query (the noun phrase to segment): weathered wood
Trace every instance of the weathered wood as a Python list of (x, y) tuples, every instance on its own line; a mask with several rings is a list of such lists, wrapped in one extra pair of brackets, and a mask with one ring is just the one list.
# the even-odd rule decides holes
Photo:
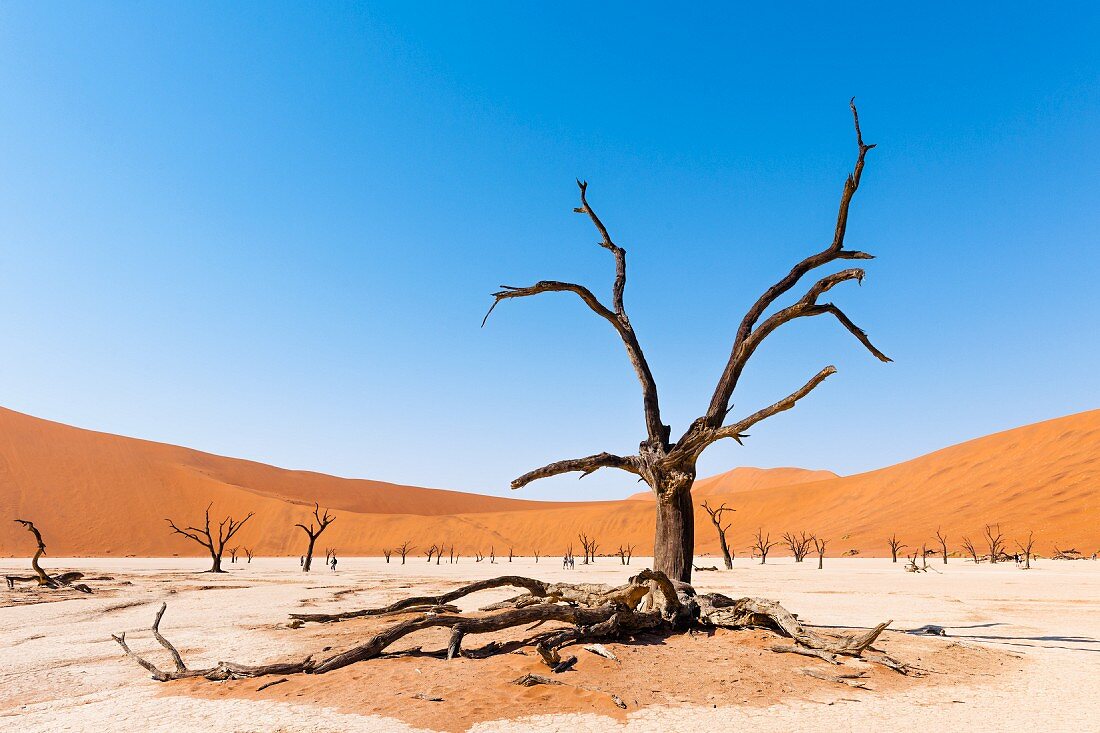
[(764, 340), (781, 326), (796, 319), (830, 315), (879, 361), (890, 361), (834, 303), (819, 303), (819, 299), (834, 287), (845, 282), (862, 282), (864, 271), (855, 267), (821, 277), (793, 304), (764, 316), (777, 301), (813, 271), (840, 260), (871, 260), (873, 255), (844, 248), (850, 206), (861, 180), (867, 152), (876, 146), (864, 143), (854, 99), (850, 103), (858, 151), (854, 168), (845, 181), (831, 243), (823, 250), (801, 260), (789, 273), (761, 294), (740, 321), (726, 366), (715, 388), (706, 413), (691, 423), (677, 442), (670, 441), (671, 428), (662, 422), (657, 386), (625, 308), (626, 251), (615, 243), (587, 199), (587, 182), (578, 181), (581, 205), (574, 211), (587, 215), (600, 234), (600, 245), (614, 254), (615, 266), (611, 306), (607, 306), (588, 288), (577, 283), (545, 280), (524, 287), (504, 285), (492, 295), (493, 301), (481, 325), (502, 301), (548, 293), (573, 293), (595, 314), (609, 323), (620, 337), (641, 386), (646, 437), (635, 456), (622, 456), (603, 452), (579, 458), (556, 461), (522, 475), (510, 483), (515, 490), (536, 480), (578, 471), (582, 478), (602, 468), (613, 468), (639, 476), (656, 495), (654, 557), (655, 569), (674, 579), (690, 582), (694, 539), (694, 518), (690, 491), (696, 477), (696, 462), (703, 451), (714, 442), (730, 437), (740, 443), (754, 424), (791, 408), (837, 370), (830, 365), (824, 368), (797, 390), (782, 399), (730, 425), (723, 424), (731, 410), (731, 400), (745, 366)]
[(716, 530), (719, 539), (720, 547), (726, 569), (733, 569), (733, 562), (726, 538), (726, 533), (733, 523), (722, 526), (722, 514), (726, 512), (732, 512), (736, 510), (730, 508), (724, 503), (718, 507), (712, 508), (705, 499), (701, 506), (707, 513)]
[[(302, 529), (306, 533), (308, 540), (307, 548), (302, 565), (302, 572), (310, 572), (315, 543), (318, 538), (329, 525), (334, 521), (335, 517), (329, 514), (328, 508), (322, 515), (319, 509), (319, 504), (315, 502), (315, 508), (313, 514), (318, 526), (314, 527), (312, 520), (307, 528), (303, 523), (296, 523), (295, 526)], [(332, 555), (326, 550), (326, 565)]]
[(236, 522), (231, 515), (224, 518), (218, 525), (216, 536), (212, 531), (210, 521), (210, 509), (213, 505), (212, 501), (206, 508), (204, 515), (204, 526), (200, 528), (192, 526), (180, 528), (170, 518), (165, 520), (173, 531), (197, 543), (206, 548), (211, 557), (212, 563), (211, 569), (206, 572), (217, 573), (226, 572), (221, 568), (222, 558), (226, 544), (255, 513), (249, 512), (245, 518)]

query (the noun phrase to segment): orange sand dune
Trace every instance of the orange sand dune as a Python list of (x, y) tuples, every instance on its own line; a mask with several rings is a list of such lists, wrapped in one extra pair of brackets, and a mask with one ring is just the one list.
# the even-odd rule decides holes
[[(31, 517), (44, 530), (51, 555), (197, 555), (201, 548), (167, 531), (163, 517), (196, 521), (208, 501), (215, 501), (214, 514), (257, 512), (238, 536), (239, 543), (265, 555), (300, 554), (303, 535), (293, 524), (306, 518), (314, 498), (333, 508), (338, 518), (318, 543), (347, 555), (374, 554), (408, 539), (420, 550), (435, 543), (455, 545), (463, 557), (479, 552), (561, 555), (580, 530), (599, 538), (601, 553), (615, 551), (620, 543), (635, 545), (635, 554), (648, 554), (653, 534), (653, 504), (631, 500), (578, 503), (535, 502), (332, 477), (217, 456), (177, 447), (82, 430), (0, 409), (0, 517)], [(999, 522), (1009, 539), (1036, 532), (1038, 551), (1048, 554), (1054, 542), (1090, 553), (1100, 548), (1100, 409), (978, 438), (887, 468), (853, 476), (807, 481), (815, 472), (784, 468), (792, 482), (777, 487), (774, 470), (742, 469), (699, 481), (697, 493), (734, 506), (731, 545), (743, 557), (758, 526), (776, 537), (786, 530), (815, 532), (830, 539), (829, 555), (857, 549), (862, 555), (885, 555), (885, 538), (895, 531), (910, 546), (930, 539), (941, 526), (956, 549), (963, 533), (977, 539), (986, 523)], [(13, 523), (0, 520), (0, 553), (27, 555), (31, 537)], [(714, 553), (718, 543), (702, 510), (697, 513), (697, 554)]]
[[(693, 496), (701, 498), (720, 496), (756, 490), (838, 478), (838, 474), (825, 470), (812, 470), (790, 467), (770, 468), (738, 467), (724, 473), (697, 480), (692, 489)], [(644, 491), (632, 495), (628, 498), (634, 500), (655, 500), (652, 491)]]

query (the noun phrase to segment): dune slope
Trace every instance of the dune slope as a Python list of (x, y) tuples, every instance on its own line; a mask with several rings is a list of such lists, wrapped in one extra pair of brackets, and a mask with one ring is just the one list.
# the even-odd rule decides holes
[[(236, 539), (259, 554), (298, 555), (303, 549), (303, 533), (292, 526), (307, 517), (315, 497), (339, 517), (319, 541), (319, 547), (336, 547), (343, 555), (374, 554), (407, 540), (418, 546), (414, 554), (423, 563), (422, 549), (434, 544), (454, 545), (462, 557), (484, 552), (561, 555), (580, 530), (599, 538), (599, 553), (613, 553), (621, 544), (634, 546), (635, 555), (648, 555), (653, 533), (653, 503), (638, 500), (580, 503), (536, 502), (333, 477), (215, 456), (183, 448), (78, 429), (0, 409), (0, 517), (34, 519), (45, 532), (51, 555), (197, 555), (202, 549), (168, 531), (163, 517), (196, 522), (207, 502), (214, 501), (214, 514), (257, 512)], [(729, 540), (742, 558), (758, 526), (775, 538), (785, 531), (809, 531), (830, 539), (829, 554), (886, 555), (885, 539), (894, 531), (910, 546), (933, 540), (936, 529), (941, 527), (955, 549), (964, 533), (977, 541), (986, 523), (999, 523), (1009, 541), (1035, 531), (1038, 551), (1047, 554), (1055, 543), (1090, 553), (1100, 548), (1100, 409), (985, 436), (889, 467), (845, 478), (801, 469), (740, 469), (699, 481), (695, 494), (736, 508)], [(0, 554), (30, 554), (29, 535), (12, 522), (0, 521)], [(718, 545), (712, 528), (701, 509), (697, 515), (697, 554), (713, 553)]]

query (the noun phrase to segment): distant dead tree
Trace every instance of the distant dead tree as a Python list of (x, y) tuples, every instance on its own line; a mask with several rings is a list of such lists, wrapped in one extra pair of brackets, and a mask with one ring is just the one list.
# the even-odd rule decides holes
[(617, 553), (620, 558), (621, 564), (624, 565), (629, 566), (631, 561), (633, 549), (634, 549), (635, 545), (631, 544), (624, 545), (620, 544)]
[(808, 536), (803, 531), (798, 537), (792, 533), (788, 532), (783, 534), (783, 540), (791, 551), (796, 562), (802, 562), (808, 553), (813, 537)]
[(437, 545), (433, 545), (426, 550), (427, 562), (430, 564), (432, 560), (435, 555), (437, 549)]
[(411, 551), (415, 549), (415, 546), (410, 543), (409, 541), (405, 541), (402, 545), (396, 548), (401, 557), (401, 563), (403, 566), (406, 562), (406, 557)]
[(704, 413), (691, 422), (681, 436), (673, 439), (670, 426), (662, 421), (657, 385), (625, 307), (624, 298), (627, 271), (626, 251), (612, 240), (610, 233), (587, 200), (587, 182), (579, 181), (580, 201), (574, 212), (587, 216), (600, 235), (599, 245), (612, 254), (616, 264), (610, 307), (582, 284), (543, 280), (526, 287), (504, 286), (492, 295), (494, 300), (485, 320), (502, 301), (551, 293), (572, 293), (612, 327), (623, 344), (641, 386), (646, 436), (635, 455), (621, 456), (603, 452), (580, 458), (557, 461), (531, 471), (511, 481), (512, 489), (519, 489), (538, 479), (574, 472), (585, 476), (607, 467), (629, 472), (647, 483), (655, 495), (654, 567), (675, 581), (690, 582), (694, 541), (694, 514), (691, 490), (697, 474), (697, 460), (710, 445), (727, 438), (741, 443), (753, 426), (778, 413), (790, 409), (837, 370), (827, 365), (801, 387), (779, 401), (729, 424), (730, 405), (745, 367), (766, 338), (789, 322), (820, 316), (833, 317), (876, 358), (886, 363), (891, 360), (874, 346), (865, 333), (835, 304), (819, 302), (820, 297), (844, 282), (861, 282), (866, 272), (860, 268), (849, 268), (820, 277), (796, 302), (770, 312), (777, 301), (813, 271), (839, 261), (873, 259), (869, 253), (844, 248), (850, 204), (860, 184), (866, 153), (874, 147), (863, 142), (854, 100), (850, 103), (858, 148), (857, 162), (845, 181), (831, 242), (822, 250), (803, 259), (758, 298), (741, 319), (733, 339), (730, 354)]
[(1027, 540), (1024, 542), (1017, 541), (1016, 544), (1024, 556), (1024, 564), (1023, 569), (1030, 569), (1030, 561), (1033, 553), (1034, 537), (1034, 532), (1030, 530)]
[(596, 552), (598, 545), (594, 537), (590, 538), (584, 533), (580, 533), (578, 537), (585, 552), (585, 558), (582, 564), (594, 563)]
[(495, 564), (495, 546), (491, 545), (490, 556), (490, 564)]
[(815, 536), (813, 538), (814, 547), (817, 553), (819, 560), (818, 569), (823, 569), (823, 558), (828, 540), (822, 539)]
[(187, 526), (181, 529), (170, 519), (166, 520), (173, 532), (180, 534), (203, 546), (209, 552), (212, 562), (212, 568), (205, 572), (218, 573), (226, 572), (222, 569), (221, 564), (226, 542), (233, 537), (254, 514), (250, 511), (245, 518), (236, 522), (231, 515), (224, 518), (218, 525), (216, 534), (211, 530), (210, 517), (211, 502), (207, 507), (204, 514), (204, 525), (201, 529), (193, 526)]
[(726, 533), (733, 523), (722, 526), (722, 514), (726, 512), (732, 512), (736, 510), (727, 507), (725, 503), (716, 508), (712, 508), (705, 499), (701, 506), (707, 513), (717, 532), (725, 566), (728, 570), (733, 568), (733, 560), (727, 542)]
[(84, 577), (82, 573), (73, 571), (52, 576), (45, 572), (39, 562), (40, 558), (45, 555), (46, 545), (40, 532), (31, 521), (19, 519), (13, 520), (20, 524), (34, 536), (37, 546), (36, 551), (31, 560), (31, 567), (35, 574), (31, 576), (7, 575), (5, 579), (9, 589), (14, 588), (16, 582), (36, 582), (40, 588), (47, 588), (55, 590), (65, 587), (70, 587), (78, 591), (86, 593), (92, 593), (92, 589), (84, 583), (73, 583)]
[(770, 533), (765, 537), (763, 536), (762, 529), (759, 529), (755, 536), (755, 541), (752, 547), (761, 559), (761, 564), (765, 564), (768, 551), (773, 547), (779, 544), (779, 541), (774, 542), (770, 541)]
[(390, 563), (392, 551), (391, 549), (385, 549), (385, 547), (382, 551), (384, 555), (386, 563)]
[(245, 547), (244, 549), (247, 559), (247, 563), (250, 563), (253, 558), (253, 552), (251, 548)]
[(436, 564), (440, 566), (443, 552), (445, 548), (445, 544), (440, 543), (437, 551), (436, 558)]
[(948, 561), (948, 553), (947, 540), (946, 536), (942, 534), (940, 528), (937, 528), (936, 533), (937, 539), (941, 546), (943, 562), (946, 565)]
[(1051, 559), (1062, 560), (1073, 560), (1084, 559), (1082, 553), (1074, 548), (1070, 548), (1062, 551), (1057, 545), (1054, 545), (1054, 553)]
[(536, 565), (538, 563), (540, 556), (540, 550), (536, 548), (536, 549), (533, 550), (533, 554), (535, 561)]
[(513, 549), (510, 545), (508, 555), (508, 561), (510, 564), (513, 560)]
[(323, 515), (320, 513), (319, 504), (315, 503), (315, 508), (313, 515), (318, 525), (316, 529), (312, 520), (308, 528), (303, 524), (299, 523), (294, 526), (301, 528), (307, 534), (308, 540), (307, 548), (302, 566), (303, 572), (310, 572), (315, 543), (317, 539), (326, 528), (334, 521), (335, 517), (329, 514), (327, 508)]
[(1000, 530), (1000, 524), (994, 525), (986, 525), (984, 532), (990, 552), (990, 562), (995, 563), (1001, 560), (1004, 553), (1004, 546), (1003, 535)]
[(452, 543), (449, 549), (449, 563), (454, 565), (455, 560), (454, 545)]
[(888, 541), (891, 550), (892, 562), (896, 563), (899, 551), (908, 545), (902, 544), (896, 537), (894, 533)]
[(963, 548), (970, 554), (975, 564), (980, 564), (980, 556), (973, 542), (967, 536), (963, 536), (962, 541)]
[(484, 559), (484, 555), (479, 551), (475, 551), (475, 562), (481, 563)]
[(934, 554), (934, 550), (929, 550), (926, 544), (922, 544), (921, 552), (922, 562), (922, 569), (927, 570), (928, 564), (927, 559), (929, 554)]

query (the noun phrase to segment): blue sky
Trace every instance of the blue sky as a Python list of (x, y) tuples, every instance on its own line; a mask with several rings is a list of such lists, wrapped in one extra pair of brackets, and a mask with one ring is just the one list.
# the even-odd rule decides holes
[[(862, 287), (842, 286), (834, 298), (896, 363), (881, 365), (833, 322), (815, 318), (777, 332), (755, 357), (734, 399), (740, 415), (786, 394), (828, 363), (841, 371), (795, 409), (757, 427), (747, 444), (713, 447), (700, 464), (702, 475), (741, 465), (798, 465), (847, 473), (876, 468), (981, 434), (1099, 406), (1097, 233), (1100, 229), (1100, 11), (1092, 2), (1043, 8), (993, 4), (713, 6), (685, 10), (642, 3), (524, 4), (4, 3), (0, 13), (0, 404), (52, 420), (296, 468), (505, 495), (509, 479), (546, 462), (600, 451), (631, 452), (643, 435), (639, 389), (615, 334), (571, 297), (550, 295), (502, 304), (484, 330), (478, 327), (496, 286), (549, 278), (580, 281), (608, 298), (613, 264), (584, 218), (573, 214), (576, 176), (590, 180), (589, 199), (629, 255), (628, 309), (659, 382), (665, 418), (676, 433), (705, 409), (742, 313), (764, 288), (829, 239), (841, 186), (856, 153), (846, 100), (855, 94), (871, 153), (850, 223), (848, 245), (876, 253)], [(533, 483), (522, 496), (549, 499), (610, 498), (636, 490), (626, 473)]]

